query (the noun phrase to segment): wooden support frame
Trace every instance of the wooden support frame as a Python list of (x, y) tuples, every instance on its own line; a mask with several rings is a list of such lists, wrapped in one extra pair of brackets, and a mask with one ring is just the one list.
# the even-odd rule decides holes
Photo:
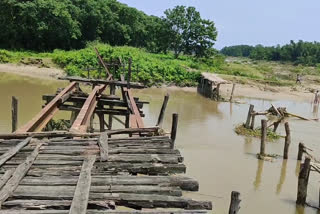
[(95, 86), (95, 87), (85, 102), (78, 115), (78, 116), (72, 125), (70, 129), (70, 131), (77, 132), (81, 132), (83, 133), (87, 131), (88, 126), (90, 122), (91, 117), (94, 112), (95, 108), (97, 104), (97, 95), (101, 94), (105, 89), (106, 87), (106, 85), (97, 85), (99, 86)]
[(52, 118), (59, 109), (58, 106), (66, 101), (73, 91), (75, 91), (78, 83), (74, 82), (72, 82), (63, 90), (48, 104), (32, 119), (24, 126), (17, 130), (16, 133), (30, 132), (34, 132), (41, 131)]

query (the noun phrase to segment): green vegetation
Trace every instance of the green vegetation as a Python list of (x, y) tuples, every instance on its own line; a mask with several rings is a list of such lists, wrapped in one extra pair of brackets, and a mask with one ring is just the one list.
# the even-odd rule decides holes
[(299, 42), (290, 41), (290, 44), (279, 46), (265, 47), (261, 45), (254, 46), (242, 45), (226, 47), (221, 50), (221, 53), (228, 56), (243, 57), (250, 57), (251, 59), (258, 60), (276, 61), (285, 62), (291, 62), (296, 65), (300, 64), (310, 66), (319, 66), (320, 62), (320, 42), (305, 42), (300, 40)]
[(199, 12), (193, 7), (178, 6), (173, 9), (166, 10), (164, 17), (149, 16), (141, 11), (130, 7), (115, 0), (4, 0), (0, 0), (0, 7), (1, 14), (0, 19), (0, 48), (7, 49), (21, 49), (41, 51), (51, 51), (55, 49), (60, 49), (67, 50), (84, 48), (88, 42), (97, 41), (115, 46), (124, 46), (141, 47), (145, 48), (149, 51), (159, 53), (174, 50), (177, 57), (181, 52), (199, 57), (211, 56), (215, 53), (212, 47), (216, 38), (217, 32), (213, 22), (208, 20), (202, 19)]
[[(261, 136), (261, 128), (253, 129), (255, 130), (245, 128), (244, 125), (245, 124), (241, 124), (237, 126), (236, 125), (235, 132), (239, 135), (247, 136), (251, 137), (255, 137), (260, 138)], [(267, 140), (270, 141), (276, 140), (280, 138), (281, 136), (274, 132), (273, 131), (272, 129), (267, 129)]]

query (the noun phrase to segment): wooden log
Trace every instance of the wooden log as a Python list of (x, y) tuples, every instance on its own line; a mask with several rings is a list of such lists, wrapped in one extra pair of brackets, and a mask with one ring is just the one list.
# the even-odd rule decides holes
[(163, 120), (165, 115), (166, 108), (168, 103), (169, 98), (169, 94), (167, 94), (164, 98), (164, 99), (159, 115), (158, 120), (156, 126), (162, 127)]
[(296, 204), (304, 206), (306, 202), (307, 195), (308, 185), (310, 170), (310, 165), (311, 159), (307, 157), (306, 156), (305, 160), (304, 164), (303, 164), (299, 174), (298, 181), (298, 187)]
[(305, 145), (304, 144), (300, 142), (299, 145), (298, 155), (297, 160), (301, 161), (302, 159), (303, 154), (305, 151)]
[(245, 128), (249, 129), (250, 127), (249, 128), (250, 124), (251, 114), (252, 114), (254, 109), (254, 105), (251, 104), (249, 108), (249, 109), (246, 122), (245, 124)]
[(251, 122), (250, 129), (254, 130), (255, 118), (256, 115), (254, 114), (252, 114), (251, 118)]
[(37, 145), (31, 155), (26, 158), (25, 162), (21, 164), (17, 167), (12, 175), (12, 176), (1, 190), (0, 193), (0, 208), (2, 204), (2, 203), (8, 199), (12, 194), (19, 184), (19, 183), (22, 179), (25, 176), (32, 165), (36, 158), (39, 153), (40, 148), (42, 145), (42, 143), (41, 143)]
[(12, 99), (11, 114), (12, 112), (12, 132), (15, 132), (17, 130), (18, 118), (18, 102), (17, 98), (13, 96)]
[(237, 84), (233, 84), (230, 98), (230, 102), (232, 102), (233, 97), (236, 85)]
[(89, 156), (88, 158), (84, 160), (79, 178), (75, 191), (70, 209), (69, 214), (86, 214), (88, 202), (89, 200), (89, 195), (91, 184), (91, 170), (96, 159), (96, 156)]
[(29, 137), (23, 141), (16, 146), (12, 148), (8, 151), (2, 155), (0, 157), (0, 167), (5, 163), (24, 147), (30, 142), (32, 138), (30, 137)]
[(229, 208), (229, 214), (237, 214), (239, 212), (240, 208), (240, 204), (241, 200), (239, 199), (240, 195), (240, 193), (235, 191), (232, 191), (231, 196), (231, 200)]
[[(128, 186), (148, 186), (156, 184), (161, 187), (178, 187), (183, 190), (188, 191), (199, 191), (199, 183), (194, 179), (184, 176), (114, 176), (100, 175), (98, 176), (92, 176), (92, 181), (91, 183), (92, 187), (97, 186), (105, 186), (107, 187), (111, 185)], [(71, 176), (59, 176), (47, 176), (46, 179), (28, 176), (24, 177), (20, 184), (24, 186), (58, 186), (62, 185), (69, 186), (76, 185), (79, 177)]]
[(110, 89), (110, 95), (115, 95), (116, 91), (116, 86), (114, 85), (109, 85)]
[(157, 133), (159, 129), (159, 127), (151, 127), (147, 128), (133, 128), (123, 129), (113, 130), (107, 131), (108, 135), (113, 135), (126, 134), (143, 133)]
[(7, 182), (11, 177), (15, 170), (13, 169), (9, 169), (8, 171), (7, 169), (0, 179), (0, 191), (1, 189)]
[(130, 89), (131, 74), (132, 59), (130, 58), (129, 57), (129, 62), (127, 63), (129, 63), (128, 67), (128, 71), (127, 84), (127, 88)]
[[(113, 85), (122, 87), (126, 87), (127, 86), (127, 82), (125, 81), (107, 80), (91, 79), (82, 78), (78, 77), (61, 77), (58, 79), (65, 80), (81, 82), (84, 82), (92, 84), (102, 84)], [(136, 88), (138, 89), (145, 88), (145, 86), (139, 83), (130, 82), (130, 88)]]
[(175, 112), (172, 116), (172, 121), (171, 136), (171, 144), (170, 148), (173, 149), (174, 149), (175, 142), (177, 133), (178, 119), (178, 114), (176, 113)]
[(285, 124), (285, 130), (286, 134), (284, 148), (284, 152), (283, 157), (284, 159), (288, 159), (289, 145), (290, 147), (291, 140), (291, 136), (289, 124), (287, 121)]
[(261, 156), (265, 156), (265, 145), (267, 134), (267, 120), (261, 120), (261, 139), (260, 154)]
[(276, 132), (281, 121), (280, 119), (278, 122), (276, 122), (273, 124), (274, 126), (273, 132)]
[(100, 161), (107, 161), (108, 159), (108, 134), (106, 133), (102, 133), (99, 138), (98, 140), (98, 144), (100, 149)]

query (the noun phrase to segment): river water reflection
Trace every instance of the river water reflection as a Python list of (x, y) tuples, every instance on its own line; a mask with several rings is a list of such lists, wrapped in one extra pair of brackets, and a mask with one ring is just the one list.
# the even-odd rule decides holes
[[(259, 139), (239, 136), (232, 131), (237, 124), (244, 122), (248, 109), (248, 104), (253, 103), (256, 111), (262, 111), (270, 107), (271, 100), (244, 99), (246, 104), (217, 103), (202, 97), (196, 93), (179, 90), (155, 89), (144, 89), (133, 93), (142, 100), (150, 101), (150, 105), (145, 105), (144, 110), (146, 116), (145, 121), (146, 125), (155, 126), (164, 96), (169, 91), (170, 97), (164, 124), (165, 129), (170, 130), (172, 113), (179, 112), (179, 124), (176, 145), (181, 151), (187, 166), (187, 175), (196, 178), (200, 183), (200, 191), (196, 193), (186, 193), (186, 195), (195, 198), (214, 201), (214, 213), (226, 213), (228, 209), (231, 191), (235, 190), (241, 193), (241, 213), (264, 214), (276, 213), (305, 214), (314, 214), (318, 212), (311, 208), (296, 208), (295, 202), (297, 189), (297, 179), (300, 163), (296, 161), (298, 150), (298, 143), (303, 142), (309, 147), (313, 149), (313, 154), (320, 157), (320, 136), (319, 131), (320, 123), (313, 121), (305, 121), (293, 119), (289, 120), (292, 136), (292, 142), (289, 152), (289, 158), (286, 162), (279, 158), (271, 162), (257, 160), (255, 155), (259, 150), (260, 143)], [(42, 103), (41, 98), (42, 94), (54, 93), (57, 87), (64, 87), (67, 82), (62, 82), (43, 80), (0, 74), (0, 133), (10, 132), (11, 127), (10, 114), (11, 96), (16, 96), (19, 100), (19, 125), (21, 126), (40, 110)], [(319, 117), (312, 112), (312, 105), (308, 103), (299, 103), (291, 101), (275, 101), (274, 104), (278, 106), (286, 106), (288, 111), (310, 118)], [(319, 191), (319, 174), (311, 172), (307, 201), (314, 205), (318, 205)], [(266, 143), (266, 153), (283, 155), (284, 138), (274, 142)], [(284, 136), (283, 124), (278, 131)], [(256, 125), (260, 124), (258, 117)]]

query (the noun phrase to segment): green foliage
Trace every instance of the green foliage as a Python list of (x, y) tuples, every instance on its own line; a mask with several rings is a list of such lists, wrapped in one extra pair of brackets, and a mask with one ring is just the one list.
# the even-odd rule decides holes
[(290, 43), (283, 46), (279, 46), (265, 47), (261, 45), (253, 46), (242, 45), (236, 46), (226, 47), (221, 50), (221, 53), (230, 56), (240, 56), (249, 57), (255, 60), (282, 61), (292, 62), (297, 65), (300, 64), (310, 66), (316, 66), (320, 61), (320, 42), (305, 42), (300, 40), (299, 42), (290, 41)]
[[(245, 128), (244, 124), (241, 124), (235, 127), (235, 132), (239, 135), (241, 135), (251, 137), (255, 137), (260, 138), (261, 136), (261, 128), (253, 129), (255, 130)], [(268, 128), (267, 131), (267, 139), (268, 141), (272, 141), (280, 138), (281, 136), (274, 132), (273, 131), (273, 130)]]
[(202, 19), (199, 12), (193, 7), (177, 6), (173, 9), (169, 9), (165, 11), (165, 16), (164, 21), (169, 29), (170, 29), (169, 34), (170, 36), (166, 42), (169, 48), (173, 50), (177, 59), (180, 53), (189, 54), (194, 54), (198, 57), (207, 57), (211, 56), (215, 53), (212, 48), (217, 36), (217, 32), (213, 22), (209, 20)]

